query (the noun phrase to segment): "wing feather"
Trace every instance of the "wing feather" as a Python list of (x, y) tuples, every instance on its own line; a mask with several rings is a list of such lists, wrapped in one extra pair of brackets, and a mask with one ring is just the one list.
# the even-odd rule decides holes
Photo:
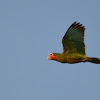
[(85, 55), (85, 49), (84, 38), (84, 34), (85, 28), (86, 27), (82, 26), (82, 24), (75, 22), (68, 28), (68, 29), (64, 36), (62, 40), (63, 48), (63, 53), (69, 52), (70, 53), (78, 53), (84, 55)]

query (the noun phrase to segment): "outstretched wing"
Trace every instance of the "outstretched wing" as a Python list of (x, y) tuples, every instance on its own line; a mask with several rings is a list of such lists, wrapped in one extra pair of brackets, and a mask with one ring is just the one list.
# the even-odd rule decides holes
[(84, 33), (85, 29), (83, 25), (82, 27), (82, 24), (74, 22), (69, 28), (65, 34), (62, 40), (63, 48), (63, 53), (67, 53), (65, 52), (72, 53), (78, 53), (84, 55), (85, 55), (85, 50), (84, 37)]

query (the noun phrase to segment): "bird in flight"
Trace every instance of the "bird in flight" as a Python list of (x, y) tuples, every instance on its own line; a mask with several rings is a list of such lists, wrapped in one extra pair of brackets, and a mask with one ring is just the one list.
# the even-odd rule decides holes
[(65, 34), (62, 40), (63, 48), (63, 53), (50, 53), (47, 58), (49, 60), (53, 60), (63, 63), (70, 63), (72, 64), (82, 62), (91, 62), (96, 64), (100, 64), (100, 60), (99, 58), (87, 57), (85, 51), (84, 36), (85, 27), (83, 26), (82, 25), (82, 24), (75, 22), (68, 28), (68, 29)]

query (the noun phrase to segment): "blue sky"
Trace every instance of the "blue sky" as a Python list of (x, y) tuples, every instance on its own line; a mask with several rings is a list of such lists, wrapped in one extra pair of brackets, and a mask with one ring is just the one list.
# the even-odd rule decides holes
[(87, 63), (69, 64), (64, 64), (53, 61), (48, 61), (47, 58), (48, 54), (52, 52), (57, 52), (61, 53), (63, 49), (62, 46), (62, 38), (70, 25), (75, 21), (79, 22), (86, 27), (85, 35), (85, 39), (86, 53), (88, 57), (100, 57), (100, 1), (98, 0), (40, 0), (1, 0), (0, 3), (0, 100), (100, 100), (100, 65), (93, 64), (88, 62)]

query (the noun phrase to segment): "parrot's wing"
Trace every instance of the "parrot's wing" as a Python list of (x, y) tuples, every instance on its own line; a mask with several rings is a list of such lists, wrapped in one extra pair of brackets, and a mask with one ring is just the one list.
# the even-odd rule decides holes
[(85, 29), (83, 25), (82, 27), (82, 24), (74, 22), (69, 28), (65, 34), (62, 40), (63, 48), (63, 53), (69, 52), (70, 53), (78, 53), (84, 55), (85, 55), (85, 50), (84, 37), (84, 33)]

